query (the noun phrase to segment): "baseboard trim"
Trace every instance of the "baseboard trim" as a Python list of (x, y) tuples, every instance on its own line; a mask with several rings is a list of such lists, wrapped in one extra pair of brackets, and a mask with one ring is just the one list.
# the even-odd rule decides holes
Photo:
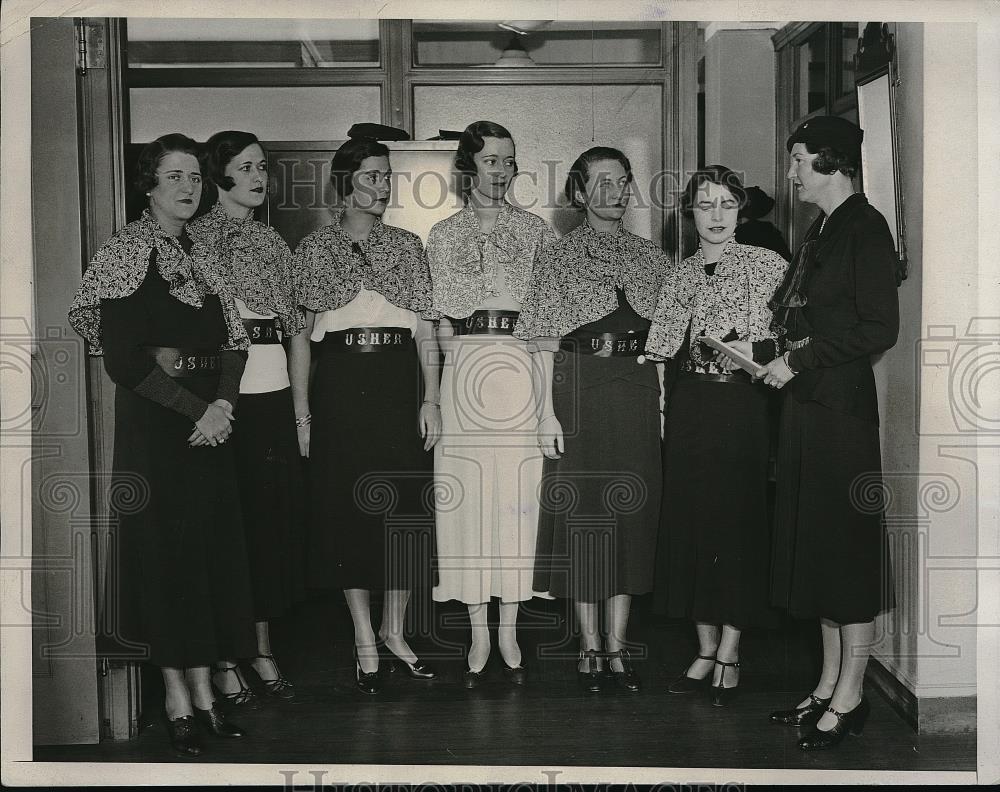
[(890, 705), (908, 724), (914, 731), (918, 731), (918, 701), (915, 695), (898, 679), (875, 657), (871, 657), (866, 668), (866, 682), (877, 690)]
[(971, 733), (976, 731), (977, 711), (977, 700), (975, 696), (940, 697), (936, 696), (919, 698), (911, 691), (878, 660), (872, 656), (869, 661), (866, 672), (866, 682), (878, 691), (894, 710), (919, 734)]

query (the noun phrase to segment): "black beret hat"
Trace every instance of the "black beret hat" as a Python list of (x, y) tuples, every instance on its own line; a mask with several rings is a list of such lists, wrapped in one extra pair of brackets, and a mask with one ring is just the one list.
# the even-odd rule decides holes
[(404, 130), (380, 124), (370, 123), (355, 123), (348, 131), (348, 138), (369, 138), (382, 141), (395, 141), (410, 140), (410, 135)]
[(795, 143), (803, 143), (812, 149), (827, 146), (844, 153), (859, 156), (864, 131), (855, 124), (843, 118), (835, 116), (817, 116), (802, 123), (787, 140), (786, 149), (790, 152)]
[(741, 216), (751, 219), (758, 219), (768, 214), (774, 206), (774, 199), (767, 195), (766, 192), (757, 186), (746, 188), (747, 202), (740, 211)]

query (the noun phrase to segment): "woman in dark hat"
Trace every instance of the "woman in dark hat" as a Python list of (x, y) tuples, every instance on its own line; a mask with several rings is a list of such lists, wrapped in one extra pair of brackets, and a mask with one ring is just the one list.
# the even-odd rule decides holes
[(785, 274), (788, 263), (772, 251), (735, 242), (737, 216), (746, 194), (736, 173), (716, 164), (693, 174), (681, 197), (682, 212), (694, 221), (699, 237), (699, 251), (669, 271), (663, 285), (646, 346), (648, 355), (669, 361), (671, 387), (664, 428), (663, 506), (658, 546), (657, 602), (670, 616), (691, 618), (696, 624), (700, 654), (669, 687), (673, 693), (688, 693), (712, 683), (713, 705), (726, 706), (738, 692), (740, 639), (744, 629), (775, 626), (776, 613), (769, 604), (770, 533), (767, 498), (767, 475), (769, 448), (769, 388), (753, 381), (747, 372), (722, 366), (711, 348), (697, 339), (706, 336), (729, 342), (762, 364), (778, 354), (769, 303)]
[(143, 648), (149, 661), (161, 668), (165, 689), (165, 711), (173, 749), (185, 756), (198, 756), (203, 749), (198, 726), (220, 736), (241, 737), (244, 732), (226, 719), (214, 705), (208, 668), (220, 658), (253, 656), (255, 649), (252, 603), (232, 446), (229, 442), (249, 341), (212, 249), (191, 240), (185, 227), (200, 203), (202, 177), (197, 144), (182, 134), (166, 134), (145, 146), (138, 157), (135, 187), (148, 197), (148, 208), (101, 247), (88, 267), (69, 314), (70, 323), (89, 343), (91, 354), (103, 354), (106, 372), (115, 383), (115, 444), (110, 516), (117, 522), (115, 553), (117, 637), (128, 649)]
[[(205, 144), (206, 173), (217, 189), (218, 199), (208, 212), (189, 225), (192, 238), (214, 248), (251, 342), (248, 360), (240, 384), (240, 423), (234, 442), (254, 600), (258, 648), (251, 664), (267, 695), (287, 700), (294, 696), (293, 686), (282, 674), (271, 652), (269, 621), (284, 614), (304, 592), (304, 490), (284, 341), (300, 332), (303, 326), (292, 283), (291, 254), (285, 241), (270, 227), (253, 219), (253, 212), (265, 201), (268, 181), (266, 156), (257, 138), (251, 133), (233, 130), (216, 133)], [(214, 682), (224, 697), (236, 704), (252, 703), (256, 696), (246, 684), (235, 658), (227, 658), (216, 666)]]
[[(431, 679), (436, 673), (416, 656), (403, 636), (403, 622), (412, 589), (430, 590), (434, 499), (431, 449), (440, 437), (438, 350), (432, 322), (430, 274), (421, 239), (413, 233), (381, 222), (391, 194), (389, 149), (374, 139), (362, 137), (349, 140), (336, 151), (331, 164), (331, 181), (343, 205), (329, 224), (304, 237), (293, 254), (298, 302), (305, 311), (306, 332), (293, 337), (291, 378), (302, 452), (309, 457), (310, 504), (309, 576), (313, 586), (343, 589), (354, 624), (355, 679), (358, 689), (367, 695), (379, 692), (379, 647), (384, 644), (412, 678)], [(371, 591), (384, 591), (383, 616), (377, 640), (370, 618)], [(310, 388), (311, 338), (318, 353)]]
[(852, 184), (860, 163), (861, 128), (839, 117), (817, 117), (804, 123), (786, 140), (791, 162), (787, 175), (800, 201), (816, 204), (822, 211), (809, 229), (775, 301), (776, 319), (784, 328), (785, 353), (767, 365), (766, 384), (786, 390), (780, 423), (775, 526), (772, 565), (772, 599), (794, 616), (820, 619), (823, 642), (823, 667), (818, 685), (793, 709), (772, 713), (772, 721), (810, 728), (798, 743), (804, 751), (837, 745), (847, 732), (860, 735), (870, 708), (861, 688), (868, 657), (875, 638), (874, 617), (894, 605), (887, 537), (882, 518), (879, 412), (870, 356), (887, 351), (896, 343), (899, 323), (894, 243), (885, 219)]
[(771, 211), (775, 201), (758, 186), (746, 188), (746, 202), (739, 211), (735, 239), (738, 244), (759, 247), (774, 251), (787, 261), (791, 260), (792, 256), (786, 241), (780, 231), (771, 223), (762, 219)]
[(436, 519), (439, 579), (433, 593), (435, 601), (459, 600), (467, 605), (472, 635), (464, 684), (471, 689), (483, 681), (491, 647), (487, 613), (491, 598), (499, 599), (498, 641), (507, 680), (524, 685), (527, 672), (515, 634), (520, 603), (536, 596), (532, 583), (538, 516), (537, 493), (544, 459), (535, 442), (537, 426), (531, 377), (532, 363), (525, 342), (512, 335), (537, 255), (557, 238), (544, 219), (511, 204), (505, 199), (517, 173), (514, 142), (508, 129), (492, 121), (470, 123), (460, 138), (456, 160), (465, 208), (434, 225), (428, 238), (427, 252), (433, 281), (434, 309), (444, 314), (437, 333), (445, 356), (441, 402), (444, 439), (435, 449), (435, 472), (444, 488), (458, 483), (464, 495), (453, 508), (438, 508)]
[[(642, 350), (669, 260), (660, 247), (625, 230), (622, 221), (630, 200), (633, 176), (629, 159), (615, 148), (595, 147), (582, 153), (570, 170), (565, 189), (566, 199), (584, 214), (584, 222), (539, 254), (513, 335), (532, 342), (538, 422), (538, 442), (546, 458), (543, 471), (534, 589), (573, 600), (580, 629), (579, 681), (586, 691), (597, 692), (602, 689), (605, 657), (615, 684), (634, 693), (641, 688), (625, 644), (632, 596), (652, 591), (661, 484), (659, 382), (655, 365), (646, 362)], [(606, 634), (602, 653), (598, 608), (604, 611)]]

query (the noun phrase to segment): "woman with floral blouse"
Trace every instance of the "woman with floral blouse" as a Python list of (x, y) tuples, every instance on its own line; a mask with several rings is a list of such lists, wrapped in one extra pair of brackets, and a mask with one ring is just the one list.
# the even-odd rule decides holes
[(670, 686), (671, 692), (685, 693), (712, 683), (713, 705), (726, 706), (737, 693), (739, 643), (742, 629), (771, 625), (774, 616), (769, 607), (769, 528), (767, 518), (767, 474), (769, 450), (768, 389), (741, 369), (733, 370), (729, 359), (719, 360), (714, 350), (698, 339), (708, 336), (731, 344), (763, 364), (778, 354), (769, 303), (788, 266), (781, 256), (767, 249), (738, 244), (735, 240), (738, 213), (747, 196), (736, 173), (716, 164), (694, 173), (681, 196), (682, 212), (694, 220), (700, 243), (697, 253), (671, 268), (663, 284), (647, 343), (648, 355), (669, 360), (671, 385), (664, 427), (663, 504), (658, 552), (657, 598), (670, 616), (694, 619), (700, 646), (698, 658)]
[[(240, 131), (223, 131), (212, 136), (205, 145), (206, 173), (218, 190), (218, 200), (207, 213), (188, 225), (191, 236), (214, 248), (252, 345), (240, 385), (239, 425), (234, 441), (256, 616), (257, 652), (252, 664), (268, 695), (286, 699), (294, 697), (293, 686), (283, 677), (271, 652), (268, 620), (281, 615), (304, 593), (304, 490), (286, 356), (282, 341), (299, 333), (303, 327), (292, 284), (291, 254), (283, 239), (271, 228), (253, 219), (253, 211), (265, 202), (267, 186), (267, 164), (264, 151), (254, 134)], [(234, 704), (253, 703), (256, 695), (245, 683), (234, 658), (217, 664), (214, 680), (221, 693)]]
[[(582, 636), (577, 678), (587, 692), (601, 691), (603, 660), (607, 657), (614, 682), (629, 691), (639, 691), (640, 684), (624, 644), (632, 596), (651, 591), (661, 485), (659, 383), (655, 366), (644, 361), (643, 346), (669, 259), (658, 246), (625, 230), (621, 221), (630, 200), (632, 176), (629, 160), (617, 149), (596, 147), (584, 152), (571, 167), (565, 190), (566, 198), (586, 215), (584, 223), (541, 252), (513, 335), (532, 342), (539, 446), (546, 457), (541, 492), (541, 510), (534, 587), (574, 601)], [(604, 604), (606, 653), (601, 651), (598, 608)]]
[[(422, 243), (417, 235), (381, 222), (390, 196), (391, 165), (386, 145), (361, 136), (344, 143), (332, 158), (331, 181), (344, 206), (331, 223), (309, 234), (299, 243), (294, 256), (298, 302), (305, 310), (306, 332), (292, 338), (292, 386), (302, 452), (310, 457), (310, 579), (315, 585), (343, 589), (354, 623), (355, 676), (358, 689), (369, 695), (379, 692), (379, 647), (383, 642), (413, 678), (431, 679), (436, 673), (416, 657), (403, 636), (403, 621), (412, 588), (430, 588), (433, 496), (432, 448), (440, 437), (438, 350), (432, 322), (430, 277)], [(382, 622), (377, 643), (370, 616), (370, 591), (385, 591)], [(316, 343), (318, 360), (310, 389), (310, 340)]]
[(437, 334), (445, 357), (441, 399), (443, 439), (435, 448), (435, 473), (443, 491), (456, 488), (462, 493), (452, 508), (438, 508), (436, 517), (439, 581), (432, 594), (437, 601), (456, 599), (467, 604), (473, 638), (463, 683), (472, 689), (482, 681), (490, 650), (487, 610), (491, 597), (499, 598), (499, 646), (509, 681), (524, 685), (527, 673), (517, 641), (516, 626), (520, 602), (531, 598), (538, 515), (537, 496), (543, 458), (536, 444), (537, 421), (532, 390), (531, 361), (525, 343), (512, 335), (538, 252), (557, 237), (538, 216), (511, 205), (505, 197), (517, 173), (514, 142), (505, 127), (483, 120), (467, 126), (460, 139), (456, 158), (465, 208), (431, 228), (427, 248), (433, 286), (434, 309), (443, 315)]
[(252, 655), (255, 649), (252, 604), (232, 447), (229, 443), (249, 341), (212, 250), (192, 240), (185, 227), (200, 203), (202, 176), (197, 143), (182, 134), (167, 134), (144, 146), (137, 160), (135, 186), (147, 196), (149, 205), (140, 219), (126, 225), (98, 250), (85, 274), (69, 314), (70, 325), (88, 341), (91, 354), (103, 355), (106, 372), (115, 383), (114, 476), (110, 493), (111, 516), (116, 525), (113, 563), (117, 585), (110, 612), (116, 616), (114, 637), (132, 651), (142, 646), (150, 663), (160, 666), (165, 688), (165, 711), (171, 744), (182, 757), (198, 756), (204, 749), (200, 731), (238, 738), (245, 734), (215, 707), (208, 668), (220, 658)]

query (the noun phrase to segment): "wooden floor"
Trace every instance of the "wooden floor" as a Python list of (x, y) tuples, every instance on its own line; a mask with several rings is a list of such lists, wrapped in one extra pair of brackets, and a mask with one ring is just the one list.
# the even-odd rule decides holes
[[(793, 705), (813, 685), (818, 669), (818, 629), (811, 624), (788, 623), (781, 632), (745, 635), (741, 652), (743, 694), (730, 709), (715, 708), (699, 694), (677, 695), (667, 692), (669, 681), (684, 668), (696, 649), (690, 625), (651, 616), (645, 597), (635, 601), (630, 632), (644, 688), (638, 695), (612, 689), (593, 696), (578, 690), (575, 678), (575, 644), (565, 603), (534, 600), (521, 619), (521, 644), (532, 675), (528, 686), (519, 689), (504, 683), (497, 651), (491, 659), (489, 682), (471, 692), (460, 685), (467, 625), (464, 608), (453, 603), (410, 608), (415, 619), (413, 647), (441, 671), (434, 681), (415, 681), (400, 673), (390, 674), (380, 695), (366, 698), (353, 688), (350, 620), (340, 595), (314, 596), (272, 627), (274, 652), (298, 693), (292, 702), (267, 701), (260, 709), (230, 715), (250, 733), (244, 740), (212, 740), (199, 762), (256, 763), (610, 766), (888, 770), (975, 770), (975, 734), (919, 738), (874, 690), (868, 690), (873, 711), (863, 737), (850, 737), (834, 751), (807, 754), (796, 749), (796, 731), (768, 723), (770, 710)], [(141, 737), (128, 743), (36, 748), (36, 761), (174, 762), (160, 714), (151, 707)], [(154, 685), (148, 698), (160, 700)]]

